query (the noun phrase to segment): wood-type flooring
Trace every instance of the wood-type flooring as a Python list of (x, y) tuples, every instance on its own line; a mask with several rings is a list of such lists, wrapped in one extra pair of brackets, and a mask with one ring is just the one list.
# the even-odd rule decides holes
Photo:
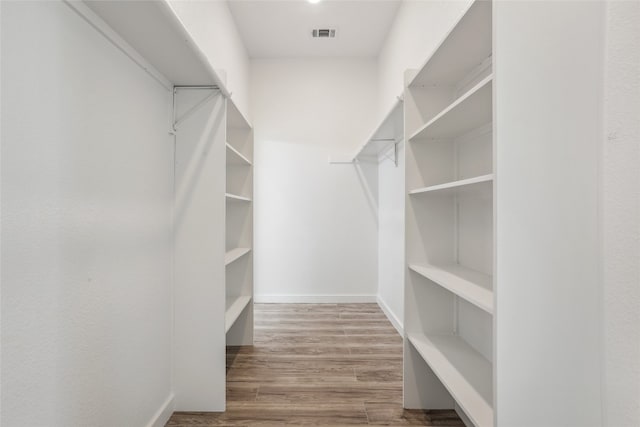
[(304, 425), (341, 426), (351, 425), (430, 426), (465, 426), (453, 410), (406, 410), (402, 408), (402, 339), (376, 304), (255, 304), (255, 331), (253, 347), (228, 347), (227, 352), (227, 408), (225, 413), (175, 412), (166, 426), (271, 426)]

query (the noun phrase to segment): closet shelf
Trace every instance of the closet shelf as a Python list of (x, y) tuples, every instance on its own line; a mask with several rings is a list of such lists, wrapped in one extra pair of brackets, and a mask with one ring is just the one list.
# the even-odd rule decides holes
[(227, 159), (227, 164), (234, 165), (238, 165), (251, 166), (252, 164), (250, 160), (248, 159), (231, 145), (227, 141), (226, 145)]
[(440, 266), (428, 265), (422, 266), (413, 264), (408, 267), (418, 274), (430, 280), (488, 313), (493, 314), (494, 304), (492, 286), (492, 276), (467, 268), (457, 264), (453, 264)]
[(403, 101), (401, 97), (398, 97), (380, 123), (353, 157), (353, 162), (358, 158), (376, 159), (385, 152), (392, 146), (402, 140), (402, 136), (398, 136), (398, 130), (402, 134), (403, 122)]
[(252, 297), (248, 295), (242, 295), (244, 296), (233, 297), (229, 297), (226, 301), (225, 324), (225, 334), (229, 331), (245, 308), (248, 306), (251, 301)]
[(415, 195), (434, 192), (457, 191), (462, 188), (468, 187), (485, 183), (491, 183), (494, 178), (493, 174), (489, 174), (480, 176), (436, 185), (415, 189), (409, 192), (410, 195)]
[(411, 141), (430, 139), (452, 139), (466, 134), (475, 129), (492, 121), (492, 89), (493, 73), (482, 80), (467, 92), (461, 96), (418, 130), (410, 137)]
[(492, 27), (486, 23), (491, 21), (492, 13), (491, 2), (476, 0), (463, 13), (458, 21), (427, 60), (420, 70), (409, 83), (409, 87), (454, 85), (459, 82), (475, 68), (489, 57), (492, 51)]
[(230, 193), (225, 193), (225, 196), (227, 200), (234, 201), (251, 202), (251, 199), (246, 197), (237, 195)]
[(234, 99), (229, 98), (228, 103), (227, 116), (227, 120), (229, 127), (233, 128), (237, 128), (249, 130), (252, 129), (252, 125), (247, 118), (238, 107), (233, 100)]
[(251, 251), (251, 248), (235, 248), (225, 253), (225, 266), (230, 264), (237, 260)]
[(409, 333), (407, 338), (467, 415), (476, 426), (493, 426), (492, 389), (492, 368), (491, 363), (458, 336), (450, 335), (426, 335), (418, 333)]
[[(217, 85), (226, 97), (231, 96), (209, 61), (195, 42), (167, 0), (157, 1), (86, 1), (85, 4), (106, 23), (151, 66), (173, 85)], [(154, 70), (149, 70), (147, 64), (138, 64), (152, 75)], [(114, 44), (119, 45), (120, 41), (108, 36)], [(68, 2), (73, 8), (76, 2)]]

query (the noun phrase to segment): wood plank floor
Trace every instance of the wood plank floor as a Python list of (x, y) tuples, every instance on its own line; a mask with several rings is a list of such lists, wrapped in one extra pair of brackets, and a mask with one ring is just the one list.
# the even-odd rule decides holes
[(402, 339), (376, 304), (255, 304), (255, 345), (251, 347), (229, 347), (227, 353), (227, 410), (223, 413), (174, 413), (166, 426), (263, 426), (308, 425), (341, 426), (351, 425), (430, 426), (465, 426), (453, 410), (429, 411), (402, 409)]

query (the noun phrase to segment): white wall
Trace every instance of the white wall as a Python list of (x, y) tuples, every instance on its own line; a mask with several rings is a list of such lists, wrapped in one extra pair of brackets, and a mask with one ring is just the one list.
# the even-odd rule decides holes
[(377, 215), (374, 196), (377, 177), (367, 174), (375, 172), (375, 168), (356, 168), (351, 165), (329, 165), (328, 156), (337, 152), (352, 152), (361, 144), (372, 127), (371, 120), (375, 110), (376, 65), (374, 60), (338, 59), (252, 60), (251, 97), (255, 135), (255, 212), (255, 292), (257, 300), (343, 300), (375, 300), (377, 281)]
[(173, 147), (167, 132), (170, 94), (63, 3), (45, 2), (2, 2), (2, 323), (2, 426), (103, 426), (146, 425), (171, 397), (171, 226)]
[(494, 60), (496, 139), (496, 271), (496, 421), (498, 426), (540, 426), (552, 423), (559, 426), (601, 426), (601, 308), (598, 175), (602, 129), (602, 62), (604, 27), (604, 4), (599, 2), (531, 2), (494, 2), (495, 56)]
[(397, 97), (403, 93), (404, 87), (404, 70), (420, 68), (440, 43), (469, 4), (469, 0), (447, 0), (433, 1), (407, 0), (402, 2), (391, 28), (378, 56), (378, 108), (377, 115), (380, 119), (389, 109)]
[(170, 4), (202, 51), (219, 74), (232, 94), (232, 98), (242, 112), (250, 119), (249, 102), (249, 86), (250, 60), (226, 1), (176, 0), (170, 0)]
[(603, 143), (602, 171), (603, 175), (603, 234), (604, 332), (605, 354), (604, 362), (605, 412), (606, 425), (612, 427), (628, 427), (640, 425), (640, 168), (640, 28), (640, 2), (625, 2), (613, 1), (608, 3), (607, 29), (605, 97), (605, 126), (606, 138)]

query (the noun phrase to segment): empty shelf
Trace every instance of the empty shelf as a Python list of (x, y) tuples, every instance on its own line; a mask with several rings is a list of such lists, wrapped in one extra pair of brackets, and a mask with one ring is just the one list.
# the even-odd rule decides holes
[(245, 129), (247, 130), (252, 129), (252, 125), (236, 104), (233, 98), (229, 97), (227, 103), (227, 122), (229, 127), (234, 128)]
[(247, 202), (251, 202), (251, 199), (246, 197), (241, 196), (229, 193), (225, 193), (225, 197), (229, 200), (233, 200)]
[(485, 183), (489, 183), (493, 181), (493, 174), (489, 174), (480, 176), (456, 181), (415, 189), (408, 193), (412, 195), (432, 192), (436, 192), (448, 190), (456, 190), (460, 188), (467, 187), (472, 185)]
[[(225, 96), (230, 96), (224, 85), (206, 57), (187, 31), (167, 0), (160, 1), (88, 1), (84, 3), (113, 29), (123, 39), (173, 85), (217, 85)], [(67, 3), (77, 9), (76, 2)], [(138, 64), (145, 69), (145, 64)], [(117, 45), (117, 40), (111, 40)]]
[(410, 139), (412, 140), (431, 139), (451, 139), (465, 134), (475, 129), (492, 121), (492, 86), (493, 74), (491, 74), (465, 93), (413, 134)]
[(492, 282), (492, 276), (478, 272), (462, 266), (453, 264), (442, 266), (424, 265), (426, 266), (413, 265), (409, 265), (410, 269), (432, 281), (485, 311), (492, 314), (494, 305), (493, 299)]
[(252, 297), (247, 295), (247, 296), (232, 297), (227, 299), (226, 309), (225, 316), (225, 333), (229, 331), (240, 315), (250, 302)]
[(410, 87), (452, 85), (458, 83), (470, 72), (490, 56), (492, 51), (492, 11), (491, 2), (476, 0), (464, 13), (456, 24), (443, 40), (409, 84)]
[(493, 426), (492, 387), (492, 368), (491, 363), (459, 337), (451, 335), (426, 335), (417, 333), (408, 335), (408, 339), (473, 423), (477, 426)]
[(249, 166), (253, 163), (248, 159), (230, 144), (226, 143), (227, 160), (227, 164), (236, 165), (242, 165)]
[(235, 248), (225, 253), (225, 266), (235, 261), (251, 251), (251, 248)]

